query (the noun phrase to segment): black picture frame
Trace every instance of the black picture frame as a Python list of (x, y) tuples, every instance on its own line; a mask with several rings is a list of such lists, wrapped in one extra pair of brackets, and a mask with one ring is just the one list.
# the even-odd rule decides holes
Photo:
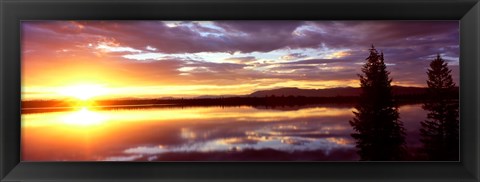
[[(118, 181), (122, 180), (143, 181), (283, 181), (387, 181), (480, 181), (479, 159), (480, 67), (480, 4), (478, 0), (392, 0), (388, 1), (374, 0), (218, 0), (112, 0), (0, 0), (0, 121), (0, 181)], [(163, 162), (158, 163), (138, 162), (20, 162), (20, 67), (20, 21), (25, 20), (228, 20), (252, 20), (256, 19), (267, 20), (460, 20), (460, 59), (460, 94), (461, 150), (459, 162), (273, 162)]]

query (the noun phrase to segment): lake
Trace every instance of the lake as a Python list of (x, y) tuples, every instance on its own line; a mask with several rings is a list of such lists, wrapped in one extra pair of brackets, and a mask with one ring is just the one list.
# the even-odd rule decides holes
[[(359, 161), (355, 146), (355, 141), (350, 135), (353, 131), (348, 121), (352, 119), (354, 107), (347, 105), (318, 105), (309, 107), (291, 107), (257, 108), (248, 106), (230, 107), (192, 107), (134, 108), (99, 110), (88, 108), (79, 108), (73, 111), (64, 111), (22, 114), (21, 148), (23, 161), (288, 161), (292, 160), (309, 161)], [(419, 137), (420, 122), (425, 119), (426, 113), (419, 104), (404, 105), (399, 108), (400, 118), (406, 130), (407, 149), (414, 155), (416, 150), (422, 146)]]

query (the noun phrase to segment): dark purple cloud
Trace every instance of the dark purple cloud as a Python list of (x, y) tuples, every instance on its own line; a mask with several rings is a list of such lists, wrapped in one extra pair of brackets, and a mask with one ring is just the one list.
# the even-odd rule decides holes
[(284, 64), (319, 64), (330, 63), (347, 62), (345, 59), (307, 59), (305, 60), (299, 60), (299, 61), (283, 63)]
[[(411, 47), (419, 51), (426, 51), (447, 49), (451, 46), (458, 45), (458, 21), (362, 21), (358, 22), (346, 21), (327, 22), (323, 21), (313, 22), (291, 21), (219, 21), (206, 25), (198, 23), (180, 23), (174, 27), (167, 26), (166, 22), (156, 21), (85, 21), (75, 22), (51, 21), (27, 22), (26, 31), (48, 31), (51, 37), (35, 37), (39, 38), (53, 38), (57, 34), (56, 39), (69, 39), (73, 40), (81, 38), (94, 37), (100, 39), (109, 38), (123, 45), (127, 45), (140, 50), (149, 45), (156, 48), (161, 52), (168, 53), (221, 52), (266, 52), (287, 47), (292, 48), (315, 48), (321, 45), (331, 48), (362, 48), (374, 44), (383, 49)], [(459, 51), (450, 51), (449, 54), (454, 54)]]

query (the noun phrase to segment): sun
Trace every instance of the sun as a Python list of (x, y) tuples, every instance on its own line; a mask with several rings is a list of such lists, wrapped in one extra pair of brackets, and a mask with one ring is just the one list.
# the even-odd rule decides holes
[(108, 93), (108, 89), (101, 85), (87, 84), (83, 84), (81, 85), (77, 85), (64, 87), (59, 90), (58, 93), (67, 96), (74, 97), (81, 100), (87, 100), (92, 98), (98, 96), (104, 95)]

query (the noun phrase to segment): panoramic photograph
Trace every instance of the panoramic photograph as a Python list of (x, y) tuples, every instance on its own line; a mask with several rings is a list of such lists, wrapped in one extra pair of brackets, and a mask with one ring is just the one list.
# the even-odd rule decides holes
[(21, 161), (126, 161), (147, 162), (180, 161), (216, 162), (295, 161), (313, 162), (334, 161), (459, 161), (459, 71), (460, 38), (458, 21), (312, 21), (257, 20), (238, 21), (21, 21)]

